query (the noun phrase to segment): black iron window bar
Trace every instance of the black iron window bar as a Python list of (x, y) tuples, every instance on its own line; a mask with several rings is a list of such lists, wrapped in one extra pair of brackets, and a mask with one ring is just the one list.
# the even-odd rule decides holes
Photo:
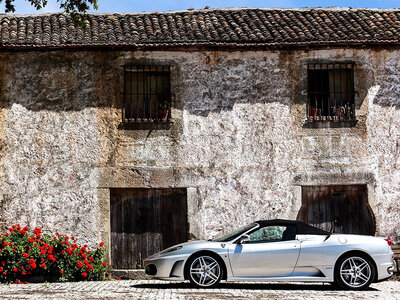
[(171, 116), (171, 103), (170, 80), (170, 66), (138, 65), (124, 66), (124, 98), (123, 121), (127, 123), (132, 122), (167, 122)]
[(307, 115), (308, 121), (312, 122), (317, 121), (340, 121), (355, 120), (354, 85), (353, 63), (316, 63), (314, 64), (308, 64), (308, 92)]

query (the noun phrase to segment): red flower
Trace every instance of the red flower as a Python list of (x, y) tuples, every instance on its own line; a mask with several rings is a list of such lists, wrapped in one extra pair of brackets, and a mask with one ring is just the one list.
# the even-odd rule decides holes
[(7, 272), (5, 271), (4, 270), (3, 275), (7, 275)]
[(23, 272), (20, 274), (25, 275), (26, 275), (26, 272)]
[(46, 268), (46, 264), (44, 263), (43, 262), (40, 266), (43, 268)]
[(13, 269), (14, 272), (18, 272), (18, 270), (15, 266)]
[(66, 251), (70, 256), (71, 254), (72, 256), (73, 252), (71, 249), (72, 248), (67, 248)]
[(3, 272), (4, 269), (2, 268), (4, 267), (0, 267), (0, 272)]
[(94, 258), (93, 257), (89, 257), (89, 259), (92, 263), (94, 260)]
[(118, 277), (117, 280), (120, 280), (122, 278)]
[(40, 234), (41, 233), (41, 229), (39, 228), (35, 228), (33, 231), (34, 234)]
[(100, 247), (103, 247), (104, 246), (104, 242), (101, 242), (100, 245)]
[(104, 262), (101, 264), (105, 267), (108, 265), (106, 264), (108, 263)]
[(31, 265), (31, 269), (36, 269), (37, 265), (34, 263), (32, 264)]
[(62, 274), (63, 274), (63, 272), (60, 268), (59, 273)]
[(28, 262), (30, 263), (28, 264), (34, 264), (35, 262), (35, 260), (31, 258), (31, 260), (30, 258)]
[(88, 264), (89, 262), (86, 258), (84, 261), (85, 264)]
[(47, 257), (48, 259), (48, 260), (52, 261), (56, 261), (56, 258), (52, 255), (51, 254)]
[(29, 238), (28, 241), (28, 242), (33, 243), (34, 241), (34, 239), (33, 238)]
[(27, 257), (28, 259), (29, 255), (28, 253), (24, 253), (23, 255), (26, 259)]
[(84, 278), (87, 277), (87, 273), (85, 272), (83, 272), (82, 275)]
[(5, 261), (1, 261), (1, 264), (4, 265), (7, 263)]
[(83, 263), (82, 262), (78, 262), (77, 265), (80, 269), (81, 268), (83, 267)]
[(26, 231), (24, 230), (20, 230), (20, 233), (23, 235), (27, 234), (26, 233)]

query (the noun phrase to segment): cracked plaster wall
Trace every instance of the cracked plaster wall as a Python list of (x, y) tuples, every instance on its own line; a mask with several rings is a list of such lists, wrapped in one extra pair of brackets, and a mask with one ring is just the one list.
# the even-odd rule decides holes
[[(399, 149), (400, 119), (399, 107), (400, 87), (400, 51), (374, 50), (331, 49), (314, 51), (178, 52), (61, 51), (4, 53), (0, 55), (1, 84), (0, 119), (0, 225), (4, 227), (17, 222), (31, 226), (43, 226), (45, 230), (73, 233), (90, 244), (108, 239), (109, 223), (109, 187), (188, 187), (188, 216), (191, 236), (197, 238), (210, 238), (232, 228), (257, 219), (278, 218), (296, 218), (301, 202), (300, 186), (304, 184), (368, 184), (369, 201), (377, 222), (377, 234), (390, 236), (400, 241), (399, 225), (400, 167)], [(356, 127), (336, 128), (308, 128), (304, 126), (306, 111), (306, 62), (327, 61), (355, 61), (356, 112), (358, 120)], [(123, 65), (136, 62), (167, 63), (171, 65), (172, 115), (174, 122), (169, 128), (132, 130), (121, 128)]]

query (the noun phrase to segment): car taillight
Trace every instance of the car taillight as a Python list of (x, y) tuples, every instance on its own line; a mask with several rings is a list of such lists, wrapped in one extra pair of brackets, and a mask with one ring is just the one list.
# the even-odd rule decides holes
[(392, 242), (390, 238), (385, 239), (387, 242), (390, 247), (392, 244)]

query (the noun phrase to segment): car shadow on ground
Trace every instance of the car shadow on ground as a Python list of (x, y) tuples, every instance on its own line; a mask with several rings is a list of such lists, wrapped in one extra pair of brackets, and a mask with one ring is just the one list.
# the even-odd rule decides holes
[[(279, 283), (237, 283), (232, 282), (228, 283), (221, 283), (213, 289), (229, 289), (252, 290), (304, 290), (327, 291), (336, 291), (340, 289), (328, 283), (320, 284), (301, 284)], [(182, 282), (180, 283), (142, 283), (135, 285), (130, 286), (136, 288), (151, 289), (195, 289), (190, 283), (186, 282)], [(378, 291), (380, 290), (370, 287), (365, 291)]]

